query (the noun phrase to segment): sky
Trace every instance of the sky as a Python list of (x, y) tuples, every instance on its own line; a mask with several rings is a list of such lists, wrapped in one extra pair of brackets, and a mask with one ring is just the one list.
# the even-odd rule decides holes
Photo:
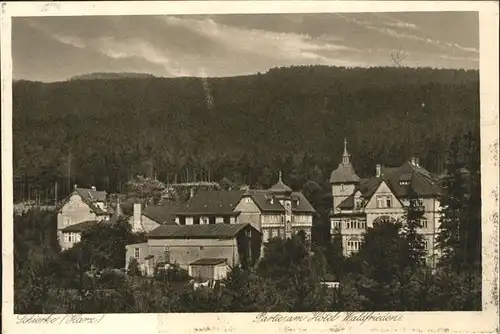
[(297, 65), (323, 65), (356, 67), (395, 66), (393, 55), (402, 66), (417, 67), (479, 69), (479, 18), (476, 12), (403, 12), (399, 13), (344, 13), (310, 14), (250, 14), (171, 16), (104, 16), (36, 17), (12, 18), (12, 44), (13, 78), (48, 82), (65, 80), (77, 75), (98, 72), (138, 72), (167, 77), (191, 76), (214, 77), (242, 75), (266, 71), (270, 68)]

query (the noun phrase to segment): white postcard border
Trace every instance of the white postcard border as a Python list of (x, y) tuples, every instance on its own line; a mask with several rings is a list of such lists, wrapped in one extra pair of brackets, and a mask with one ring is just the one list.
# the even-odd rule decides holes
[[(488, 333), (498, 331), (498, 264), (499, 260), (498, 215), (498, 193), (499, 175), (498, 155), (499, 127), (498, 112), (499, 108), (498, 93), (498, 2), (453, 1), (440, 2), (422, 1), (266, 1), (179, 1), (175, 2), (103, 2), (1, 3), (1, 41), (2, 129), (1, 133), (2, 167), (2, 244), (3, 272), (2, 330), (6, 333), (64, 333), (70, 330), (77, 333), (96, 332), (108, 333), (118, 331), (124, 333), (140, 331), (144, 333), (247, 332), (263, 331), (292, 332), (374, 331), (379, 332), (440, 332), (457, 333), (478, 332)], [(391, 315), (402, 315), (401, 321), (368, 321), (363, 324), (352, 322), (342, 322), (345, 313), (339, 315), (337, 320), (323, 321), (257, 322), (258, 314), (232, 314), (228, 313), (194, 314), (107, 314), (96, 324), (66, 324), (67, 318), (59, 318), (54, 324), (17, 324), (17, 317), (13, 313), (13, 250), (12, 137), (12, 70), (11, 47), (11, 18), (18, 16), (120, 15), (161, 15), (245, 13), (316, 13), (339, 12), (420, 11), (478, 11), (480, 15), (480, 65), (482, 193), (483, 241), (483, 312), (392, 312)], [(303, 315), (299, 313), (282, 313), (284, 317)], [(384, 311), (376, 315), (385, 315)]]

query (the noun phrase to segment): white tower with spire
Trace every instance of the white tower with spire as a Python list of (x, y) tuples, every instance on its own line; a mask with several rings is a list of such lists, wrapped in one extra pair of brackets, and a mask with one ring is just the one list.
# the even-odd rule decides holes
[(333, 210), (344, 200), (350, 195), (352, 194), (356, 186), (359, 182), (360, 178), (356, 174), (350, 160), (351, 156), (347, 149), (347, 138), (344, 138), (344, 150), (341, 163), (339, 163), (338, 167), (331, 174), (330, 183), (332, 186)]

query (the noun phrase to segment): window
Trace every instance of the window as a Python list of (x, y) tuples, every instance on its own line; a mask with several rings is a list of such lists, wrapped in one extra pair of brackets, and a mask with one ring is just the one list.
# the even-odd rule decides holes
[(271, 229), (272, 237), (273, 238), (279, 237), (278, 236), (278, 229)]
[(263, 232), (263, 241), (266, 242), (269, 238), (269, 231), (268, 229), (264, 229)]
[(332, 229), (340, 229), (340, 221), (333, 221), (332, 224)]
[(428, 222), (427, 219), (422, 219), (421, 218), (420, 223), (421, 228), (425, 228), (425, 230), (428, 226)]
[(179, 219), (179, 225), (186, 225), (186, 217), (184, 216), (180, 216)]
[(345, 184), (341, 184), (340, 187), (341, 191), (344, 191), (345, 190), (344, 185)]
[(137, 259), (140, 257), (140, 248), (134, 248), (134, 258)]
[(164, 247), (164, 258), (166, 263), (170, 263), (170, 248), (168, 247)]
[(347, 246), (347, 250), (352, 251), (358, 251), (360, 249), (361, 243), (360, 241), (348, 241)]
[(207, 217), (203, 217), (200, 223), (203, 224), (209, 224), (209, 219)]
[(64, 233), (63, 236), (64, 242), (69, 242), (69, 233)]
[(424, 239), (423, 241), (424, 245), (424, 249), (427, 250), (429, 249), (429, 244), (427, 239)]
[(246, 197), (245, 199), (245, 203), (248, 204), (250, 204), (250, 197)]
[(377, 196), (377, 208), (391, 208), (392, 206), (392, 196)]
[(71, 225), (71, 217), (65, 217), (63, 223), (64, 227), (65, 226)]

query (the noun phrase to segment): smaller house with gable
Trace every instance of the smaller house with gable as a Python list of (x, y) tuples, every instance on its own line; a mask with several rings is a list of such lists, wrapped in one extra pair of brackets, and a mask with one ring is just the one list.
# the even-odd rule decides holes
[(153, 275), (156, 267), (175, 264), (188, 271), (192, 277), (199, 278), (204, 280), (209, 279), (214, 280), (224, 278), (230, 267), (238, 265), (254, 264), (260, 256), (261, 233), (249, 224), (210, 224), (206, 225), (162, 225), (147, 234), (147, 243), (126, 245), (126, 259), (125, 268), (129, 268), (130, 261), (134, 258), (145, 275)]
[(59, 206), (57, 213), (57, 232), (60, 244), (63, 250), (71, 248), (73, 244), (80, 241), (80, 231), (85, 228), (97, 222), (109, 219), (114, 211), (107, 203), (107, 195), (106, 191), (98, 191), (95, 187), (87, 188), (80, 188), (75, 185), (74, 189)]

